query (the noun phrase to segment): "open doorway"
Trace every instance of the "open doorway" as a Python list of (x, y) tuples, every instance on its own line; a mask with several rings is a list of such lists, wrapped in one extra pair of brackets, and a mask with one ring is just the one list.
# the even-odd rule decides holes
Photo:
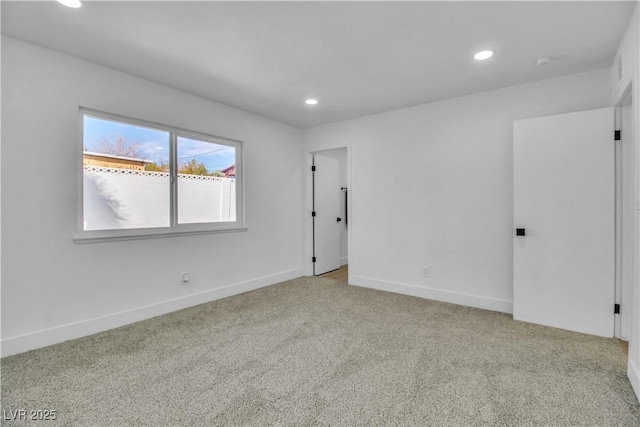
[(348, 275), (348, 241), (349, 215), (349, 195), (347, 165), (348, 152), (346, 147), (312, 153), (313, 158), (312, 177), (312, 218), (313, 274), (330, 276), (337, 279), (346, 279)]

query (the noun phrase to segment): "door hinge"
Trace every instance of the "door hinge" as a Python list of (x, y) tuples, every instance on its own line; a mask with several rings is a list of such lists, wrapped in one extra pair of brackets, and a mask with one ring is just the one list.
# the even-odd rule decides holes
[(316, 262), (316, 257), (312, 257), (312, 262), (316, 263), (314, 262)]
[(614, 135), (614, 140), (617, 141), (621, 140), (621, 130), (615, 130)]
[(314, 217), (316, 216), (316, 212), (314, 211), (313, 210), (311, 216)]
[(614, 314), (620, 314), (620, 304), (614, 304)]
[(314, 164), (311, 168), (311, 171), (314, 172), (316, 171), (316, 167)]

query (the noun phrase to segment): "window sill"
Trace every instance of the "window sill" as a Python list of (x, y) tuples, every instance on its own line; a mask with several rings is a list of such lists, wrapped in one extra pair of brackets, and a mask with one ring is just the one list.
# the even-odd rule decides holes
[(249, 228), (242, 226), (235, 226), (227, 228), (208, 228), (200, 226), (201, 227), (189, 227), (169, 229), (161, 228), (140, 229), (128, 230), (107, 230), (85, 231), (78, 234), (73, 237), (73, 241), (78, 244), (96, 243), (116, 241), (131, 240), (149, 239), (186, 236), (208, 234), (244, 232)]

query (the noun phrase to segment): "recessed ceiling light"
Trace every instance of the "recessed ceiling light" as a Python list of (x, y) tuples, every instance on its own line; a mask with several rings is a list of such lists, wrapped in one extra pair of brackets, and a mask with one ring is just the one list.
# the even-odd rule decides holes
[(305, 104), (310, 105), (314, 105), (318, 104), (318, 100), (316, 99), (306, 99), (305, 102)]
[(82, 4), (80, 0), (56, 0), (60, 3), (68, 7), (73, 8), (78, 8), (82, 6)]
[(494, 52), (489, 50), (484, 50), (486, 51), (481, 51), (475, 54), (474, 57), (475, 60), (485, 60), (493, 56)]

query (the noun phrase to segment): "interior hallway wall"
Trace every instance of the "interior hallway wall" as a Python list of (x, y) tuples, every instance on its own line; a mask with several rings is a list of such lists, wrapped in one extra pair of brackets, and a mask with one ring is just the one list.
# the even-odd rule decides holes
[[(348, 225), (344, 215), (346, 204), (345, 193), (340, 193), (340, 211), (343, 221), (340, 228), (340, 264), (344, 265), (348, 263)], [(318, 153), (333, 158), (339, 161), (339, 177), (340, 187), (348, 188), (347, 165), (347, 148), (339, 148), (325, 151)]]

